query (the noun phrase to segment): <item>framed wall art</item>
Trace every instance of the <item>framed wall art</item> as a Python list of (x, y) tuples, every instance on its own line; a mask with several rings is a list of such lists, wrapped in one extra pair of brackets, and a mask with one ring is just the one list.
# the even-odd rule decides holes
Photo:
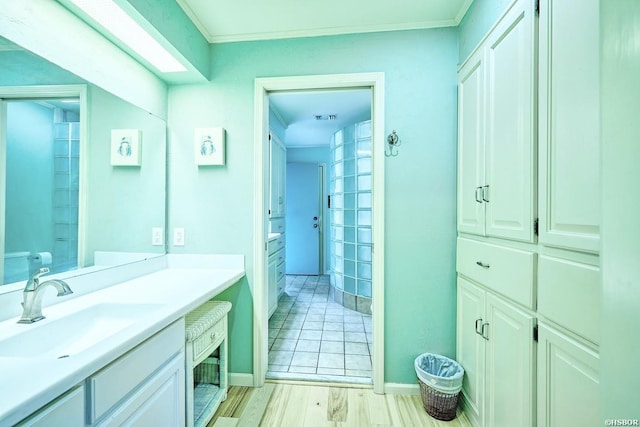
[(221, 165), (225, 165), (225, 132), (224, 128), (196, 128), (194, 134), (194, 148), (195, 162), (198, 166)]
[(111, 166), (141, 166), (141, 146), (142, 132), (137, 129), (113, 129), (111, 132)]

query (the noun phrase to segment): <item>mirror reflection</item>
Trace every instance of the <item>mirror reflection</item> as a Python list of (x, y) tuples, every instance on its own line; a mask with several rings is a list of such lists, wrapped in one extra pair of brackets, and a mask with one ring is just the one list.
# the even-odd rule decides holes
[[(164, 235), (165, 225), (166, 123), (162, 120), (0, 37), (0, 131), (0, 284), (20, 283), (0, 288), (0, 293), (22, 286), (31, 272), (46, 266), (53, 273), (66, 272), (64, 277), (160, 255), (166, 253)], [(140, 135), (139, 164), (132, 166), (113, 165), (111, 160), (112, 130), (134, 130)], [(51, 96), (52, 88), (62, 85), (84, 88), (86, 96)], [(27, 91), (28, 96), (19, 96), (21, 89)]]
[(6, 102), (5, 177), (5, 213), (4, 266), (3, 283), (11, 283), (28, 279), (30, 271), (46, 266), (53, 273), (72, 270), (78, 267), (78, 223), (80, 152), (80, 115), (78, 98), (64, 99), (16, 100)]

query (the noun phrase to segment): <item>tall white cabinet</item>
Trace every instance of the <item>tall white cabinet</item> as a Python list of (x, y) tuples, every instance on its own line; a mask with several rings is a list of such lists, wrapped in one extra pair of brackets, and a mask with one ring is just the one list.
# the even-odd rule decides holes
[(463, 407), (474, 427), (598, 425), (599, 358), (598, 354), (600, 307), (599, 240), (600, 184), (598, 16), (598, 0), (515, 0), (459, 70), (458, 213), (457, 269), (458, 273), (457, 358), (466, 370), (462, 393)]
[(599, 426), (599, 359), (601, 288), (599, 261), (600, 235), (600, 185), (599, 70), (599, 0), (546, 0), (541, 3), (539, 26), (540, 41), (539, 54), (539, 208), (540, 222), (538, 277), (538, 310), (539, 328), (537, 385), (538, 427), (556, 427), (566, 425)]
[(284, 293), (286, 282), (285, 234), (286, 226), (285, 220), (286, 202), (286, 147), (274, 132), (269, 132), (270, 166), (269, 207), (269, 228), (268, 251), (268, 312), (269, 316), (277, 309), (279, 297)]
[(457, 359), (466, 370), (462, 392), (465, 411), (474, 426), (532, 426), (534, 421), (534, 347), (535, 303), (533, 293), (535, 225), (535, 102), (534, 56), (536, 49), (534, 1), (520, 0), (513, 4), (459, 71), (458, 212), (458, 240), (457, 261), (458, 283)]

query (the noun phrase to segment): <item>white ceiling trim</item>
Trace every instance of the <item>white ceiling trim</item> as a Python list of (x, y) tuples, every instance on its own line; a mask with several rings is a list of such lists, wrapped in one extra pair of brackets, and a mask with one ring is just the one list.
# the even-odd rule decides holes
[(457, 26), (458, 23), (454, 20), (447, 20), (445, 21), (427, 21), (397, 24), (362, 26), (352, 26), (348, 28), (342, 27), (337, 27), (321, 29), (285, 31), (280, 32), (250, 33), (226, 36), (208, 36), (209, 43), (219, 43), (268, 40), (298, 38), (307, 37), (330, 36), (349, 34), (398, 31), (448, 27)]
[(458, 26), (466, 14), (471, 5), (473, 1), (474, 0), (466, 0), (455, 19), (456, 23), (455, 25)]
[(185, 0), (176, 0), (178, 4), (183, 10), (204, 37), (211, 43), (211, 35), (206, 28), (201, 22), (198, 17), (187, 3)]
[(437, 28), (457, 26), (469, 7), (473, 0), (466, 0), (464, 6), (454, 20), (428, 21), (420, 21), (395, 24), (371, 25), (340, 27), (273, 32), (265, 32), (247, 33), (231, 35), (212, 35), (202, 23), (197, 15), (190, 7), (185, 0), (176, 0), (180, 6), (209, 43), (220, 43), (283, 39), (308, 37), (329, 36), (349, 34), (411, 30)]

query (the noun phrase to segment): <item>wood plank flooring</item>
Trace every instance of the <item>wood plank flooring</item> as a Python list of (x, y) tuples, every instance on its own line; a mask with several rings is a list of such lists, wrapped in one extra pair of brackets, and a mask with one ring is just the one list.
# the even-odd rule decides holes
[(221, 405), (213, 419), (207, 427), (311, 427), (321, 426), (352, 427), (424, 427), (470, 427), (468, 420), (460, 411), (454, 421), (444, 422), (431, 418), (423, 408), (420, 396), (396, 395), (380, 395), (373, 393), (372, 388), (352, 388), (346, 387), (281, 383), (267, 383), (263, 388), (239, 387), (230, 387), (227, 400)]

